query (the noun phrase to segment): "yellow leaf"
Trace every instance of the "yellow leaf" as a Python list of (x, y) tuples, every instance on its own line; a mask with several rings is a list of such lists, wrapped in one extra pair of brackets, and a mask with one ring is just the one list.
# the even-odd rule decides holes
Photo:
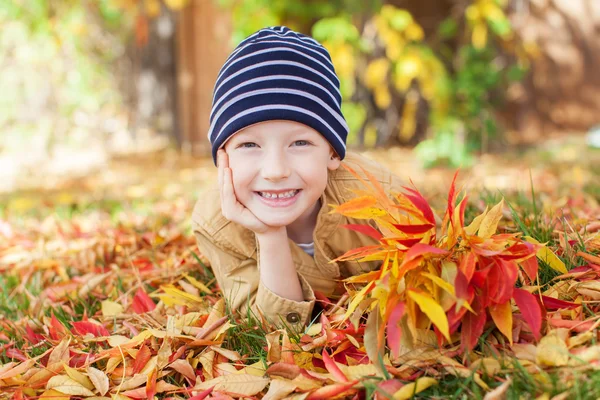
[(53, 389), (57, 391), (65, 394), (83, 396), (94, 396), (93, 392), (82, 385), (68, 376), (64, 375), (58, 375), (49, 379), (46, 386), (47, 389)]
[(106, 300), (101, 302), (101, 308), (103, 316), (108, 317), (121, 315), (123, 312), (124, 307), (120, 304), (109, 300)]
[(202, 303), (205, 301), (203, 299), (197, 296), (190, 294), (178, 289), (174, 286), (169, 284), (161, 286), (161, 288), (166, 293), (159, 294), (158, 297), (168, 306), (178, 305), (182, 305), (193, 306), (198, 303)]
[(387, 75), (389, 71), (390, 63), (387, 58), (378, 58), (369, 63), (366, 69), (364, 77), (365, 81), (365, 85), (370, 89), (374, 89), (380, 85), (385, 84)]
[(503, 304), (494, 305), (489, 308), (490, 313), (494, 322), (501, 333), (506, 337), (507, 337), (511, 345), (513, 344), (512, 331), (512, 312), (510, 300)]
[(186, 275), (185, 278), (193, 285), (199, 289), (203, 292), (207, 294), (212, 294), (212, 291), (206, 286), (203, 283), (188, 275)]
[(470, 236), (474, 236), (475, 234), (478, 230), (480, 226), (482, 221), (487, 214), (488, 212), (488, 208), (486, 205), (486, 208), (483, 213), (474, 218), (470, 225), (464, 228), (465, 233)]
[(165, 4), (171, 9), (176, 11), (181, 10), (186, 7), (189, 1), (190, 0), (165, 0)]
[(104, 396), (108, 392), (109, 388), (109, 380), (106, 374), (102, 371), (94, 367), (88, 366), (87, 373), (91, 381), (96, 389), (100, 394)]
[(569, 360), (569, 351), (565, 342), (565, 341), (553, 333), (542, 338), (537, 346), (536, 359), (536, 363), (541, 366), (566, 366)]
[(441, 306), (436, 302), (430, 296), (411, 290), (407, 291), (409, 297), (416, 302), (421, 310), (439, 330), (450, 343), (451, 341), (449, 331), (448, 321), (445, 313)]
[(265, 375), (266, 371), (265, 365), (263, 361), (258, 361), (254, 363), (249, 365), (248, 365), (242, 369), (234, 373), (239, 374), (247, 374), (261, 377)]
[[(539, 259), (545, 262), (553, 269), (561, 273), (568, 273), (565, 264), (549, 249), (548, 249), (545, 244), (537, 251), (536, 255)], [(530, 243), (536, 244), (540, 244), (540, 242), (533, 238), (529, 236), (523, 236), (523, 239)]]
[(502, 212), (504, 203), (502, 199), (499, 203), (494, 206), (485, 216), (481, 222), (478, 233), (478, 236), (482, 238), (488, 238), (495, 234), (497, 229), (498, 224), (502, 216)]
[(53, 389), (49, 389), (51, 390), (46, 390), (39, 398), (39, 400), (69, 400), (71, 396), (60, 392)]
[(371, 289), (374, 283), (375, 282), (371, 282), (364, 286), (359, 292), (353, 296), (352, 300), (344, 316), (344, 320), (350, 317), (355, 310)]
[(218, 391), (234, 393), (239, 395), (252, 396), (256, 395), (266, 387), (270, 380), (269, 378), (249, 375), (228, 374), (230, 375), (222, 375), (216, 378), (202, 382), (194, 387), (193, 390), (199, 391), (207, 389), (214, 386), (214, 391)]
[(484, 48), (487, 43), (487, 27), (486, 23), (482, 21), (478, 21), (473, 27), (472, 38), (472, 42), (474, 47), (478, 49)]
[(418, 107), (419, 97), (418, 93), (414, 90), (411, 89), (406, 95), (401, 118), (400, 121), (399, 137), (403, 142), (407, 142), (413, 137), (416, 130), (417, 120), (416, 115)]
[(160, 1), (156, 0), (145, 0), (144, 3), (146, 14), (149, 18), (154, 18), (161, 14), (160, 13), (161, 6)]
[(453, 285), (439, 277), (432, 274), (430, 273), (424, 272), (420, 275), (427, 277), (440, 287), (453, 296), (455, 296), (455, 290)]
[(94, 390), (94, 386), (87, 376), (73, 368), (69, 367), (65, 362), (64, 367), (65, 371), (69, 377), (79, 383), (86, 388), (90, 390)]
[(432, 386), (437, 384), (437, 380), (433, 378), (427, 377), (422, 377), (413, 382), (408, 384), (404, 386), (400, 389), (394, 393), (393, 398), (396, 400), (407, 400), (411, 398), (416, 394)]

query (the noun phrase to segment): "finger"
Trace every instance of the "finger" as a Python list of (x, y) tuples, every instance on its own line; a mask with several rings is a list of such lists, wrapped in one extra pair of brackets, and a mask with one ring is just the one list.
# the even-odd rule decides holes
[(223, 151), (222, 150), (218, 150), (217, 155), (218, 179), (218, 183), (220, 188), (222, 188), (223, 184), (223, 169), (222, 155)]
[(232, 177), (232, 172), (230, 168), (224, 168), (223, 175), (224, 173), (224, 180), (222, 190), (223, 195), (222, 198), (222, 208), (228, 212), (235, 212), (238, 202), (233, 188)]

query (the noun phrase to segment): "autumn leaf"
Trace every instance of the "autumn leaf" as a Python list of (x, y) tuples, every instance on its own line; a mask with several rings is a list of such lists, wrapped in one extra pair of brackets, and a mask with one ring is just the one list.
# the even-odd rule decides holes
[(477, 235), (482, 238), (490, 238), (495, 232), (496, 234), (498, 224), (502, 217), (502, 212), (504, 204), (504, 200), (502, 200), (492, 208), (484, 217), (481, 222)]
[(490, 314), (494, 322), (500, 331), (509, 341), (512, 346), (513, 341), (512, 328), (512, 312), (510, 300), (502, 304), (493, 305), (489, 308)]
[(194, 386), (194, 390), (204, 390), (212, 387), (214, 391), (217, 391), (230, 393), (247, 396), (253, 396), (262, 391), (266, 387), (269, 382), (269, 379), (265, 377), (259, 377), (252, 375), (245, 375), (232, 374), (228, 375), (223, 375), (201, 383)]
[(437, 384), (437, 380), (433, 378), (427, 377), (423, 377), (416, 380), (416, 381), (405, 385), (393, 394), (393, 400), (407, 400), (411, 398), (416, 394), (421, 392), (430, 387)]
[[(538, 258), (546, 263), (553, 269), (559, 272), (564, 274), (569, 273), (563, 261), (558, 258), (553, 252), (544, 245), (539, 248), (536, 254)], [(529, 236), (522, 237), (528, 242), (535, 244), (539, 244), (541, 243)]]
[(154, 310), (156, 308), (156, 304), (154, 302), (146, 293), (141, 287), (136, 292), (133, 299), (132, 304), (132, 308), (136, 313), (140, 314)]
[(106, 374), (102, 371), (94, 367), (88, 366), (87, 371), (88, 376), (90, 380), (93, 384), (96, 390), (103, 396), (108, 392), (109, 388), (109, 380)]
[(513, 297), (523, 316), (529, 325), (536, 340), (540, 340), (541, 332), (542, 314), (538, 303), (532, 294), (522, 289), (514, 288)]
[(58, 375), (51, 378), (48, 382), (46, 386), (47, 389), (52, 389), (65, 394), (81, 396), (92, 396), (95, 394), (93, 392), (82, 385), (68, 376), (64, 375)]
[(433, 299), (429, 296), (423, 293), (420, 293), (414, 290), (409, 290), (407, 294), (419, 307), (421, 310), (439, 330), (446, 339), (451, 342), (449, 331), (448, 321), (445, 313), (441, 306)]
[(550, 366), (555, 367), (567, 365), (570, 355), (568, 348), (564, 340), (553, 334), (549, 334), (541, 339), (537, 347), (536, 358), (536, 363), (541, 366)]

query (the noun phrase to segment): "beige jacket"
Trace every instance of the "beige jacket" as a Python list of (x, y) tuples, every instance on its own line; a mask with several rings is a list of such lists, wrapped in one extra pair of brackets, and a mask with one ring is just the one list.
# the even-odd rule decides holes
[[(292, 256), (304, 293), (304, 301), (299, 302), (280, 297), (263, 285), (259, 278), (258, 243), (253, 232), (224, 218), (221, 213), (219, 191), (216, 185), (209, 190), (201, 194), (194, 208), (192, 226), (200, 253), (209, 260), (220, 288), (234, 310), (240, 310), (244, 316), (249, 305), (255, 311), (257, 307), (265, 317), (275, 323), (282, 321), (296, 330), (309, 322), (315, 303), (314, 291), (318, 291), (331, 298), (342, 293), (341, 279), (372, 270), (380, 266), (378, 262), (363, 263), (351, 262), (328, 263), (353, 248), (376, 244), (374, 238), (339, 226), (345, 224), (366, 224), (367, 220), (355, 220), (336, 213), (329, 215), (329, 204), (341, 204), (357, 196), (352, 189), (366, 189), (359, 180), (341, 166), (335, 171), (329, 171), (328, 183), (322, 197), (322, 207), (318, 214), (314, 235), (315, 252), (314, 257), (305, 252), (294, 242), (289, 240)], [(401, 191), (401, 180), (379, 164), (356, 153), (348, 152), (343, 162), (363, 176), (360, 166), (375, 176), (387, 193)]]

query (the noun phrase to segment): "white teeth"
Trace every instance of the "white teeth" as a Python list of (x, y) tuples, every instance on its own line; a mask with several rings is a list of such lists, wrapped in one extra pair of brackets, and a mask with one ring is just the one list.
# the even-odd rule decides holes
[(278, 194), (271, 193), (265, 192), (259, 192), (259, 193), (262, 197), (269, 198), (289, 198), (294, 196), (297, 192), (297, 190), (292, 190), (287, 192)]

